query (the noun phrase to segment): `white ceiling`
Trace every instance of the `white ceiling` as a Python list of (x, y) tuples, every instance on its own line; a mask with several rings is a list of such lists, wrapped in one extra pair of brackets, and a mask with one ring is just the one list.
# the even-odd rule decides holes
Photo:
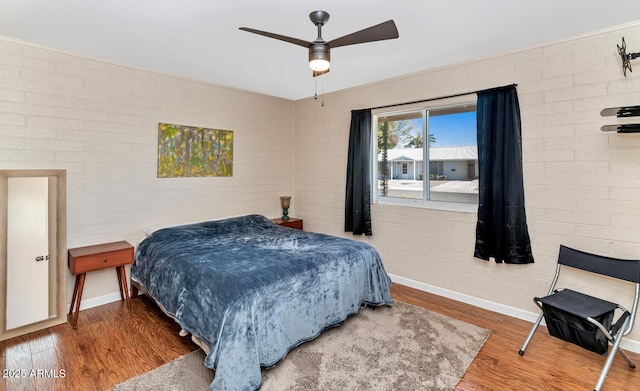
[[(640, 0), (443, 0), (439, 1), (413, 0), (323, 0), (318, 1), (284, 0), (0, 0), (0, 35), (46, 47), (151, 71), (253, 91), (290, 99), (300, 99), (314, 95), (315, 82), (307, 63), (307, 50), (302, 47), (242, 31), (238, 27), (249, 27), (310, 41), (316, 39), (316, 28), (307, 17), (314, 10), (326, 10), (331, 16), (323, 31), (323, 38), (327, 41), (391, 19), (395, 21), (400, 35), (398, 39), (337, 48), (332, 51), (331, 72), (318, 79), (318, 87), (325, 93), (459, 62), (503, 53), (618, 25), (640, 21)], [(640, 42), (627, 42), (628, 49), (640, 52)]]

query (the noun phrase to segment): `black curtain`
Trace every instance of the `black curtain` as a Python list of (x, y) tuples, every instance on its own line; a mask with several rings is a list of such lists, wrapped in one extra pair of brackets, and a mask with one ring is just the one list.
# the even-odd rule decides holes
[(371, 128), (371, 109), (352, 110), (351, 119), (346, 180), (345, 219), (345, 232), (351, 232), (355, 235), (372, 235), (370, 204), (370, 182)]
[(525, 264), (534, 262), (531, 250), (525, 212), (522, 159), (520, 109), (515, 85), (512, 85), (478, 92), (477, 109), (477, 133), (479, 176), (479, 199), (475, 249), (474, 256), (481, 259), (488, 260), (492, 257), (499, 263)]

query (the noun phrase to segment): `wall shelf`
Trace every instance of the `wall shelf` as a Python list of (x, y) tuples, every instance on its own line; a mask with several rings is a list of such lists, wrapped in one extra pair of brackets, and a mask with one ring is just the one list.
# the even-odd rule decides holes
[[(614, 117), (621, 118), (636, 117), (640, 116), (640, 106), (623, 106), (617, 107), (603, 109), (600, 113), (602, 117)], [(636, 123), (626, 123), (628, 124), (605, 125), (601, 127), (601, 131), (605, 132), (628, 133), (640, 133), (640, 124)]]
[(605, 132), (628, 133), (640, 133), (640, 124), (621, 124), (617, 125), (605, 125), (601, 127), (601, 131)]

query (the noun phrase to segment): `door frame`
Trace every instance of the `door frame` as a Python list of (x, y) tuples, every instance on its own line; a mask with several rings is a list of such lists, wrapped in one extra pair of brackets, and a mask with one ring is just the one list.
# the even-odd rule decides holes
[[(67, 321), (66, 303), (67, 263), (66, 232), (66, 170), (0, 170), (0, 341), (8, 339), (63, 323)], [(7, 177), (49, 177), (49, 215), (55, 214), (55, 218), (49, 218), (49, 248), (56, 251), (50, 251), (49, 268), (49, 307), (50, 315), (49, 319), (6, 331), (7, 262)]]

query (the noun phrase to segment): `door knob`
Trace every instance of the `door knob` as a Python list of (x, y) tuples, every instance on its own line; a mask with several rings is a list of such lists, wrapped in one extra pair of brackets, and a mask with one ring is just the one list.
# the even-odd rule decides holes
[(35, 261), (42, 261), (44, 260), (44, 256), (37, 256), (35, 259)]

